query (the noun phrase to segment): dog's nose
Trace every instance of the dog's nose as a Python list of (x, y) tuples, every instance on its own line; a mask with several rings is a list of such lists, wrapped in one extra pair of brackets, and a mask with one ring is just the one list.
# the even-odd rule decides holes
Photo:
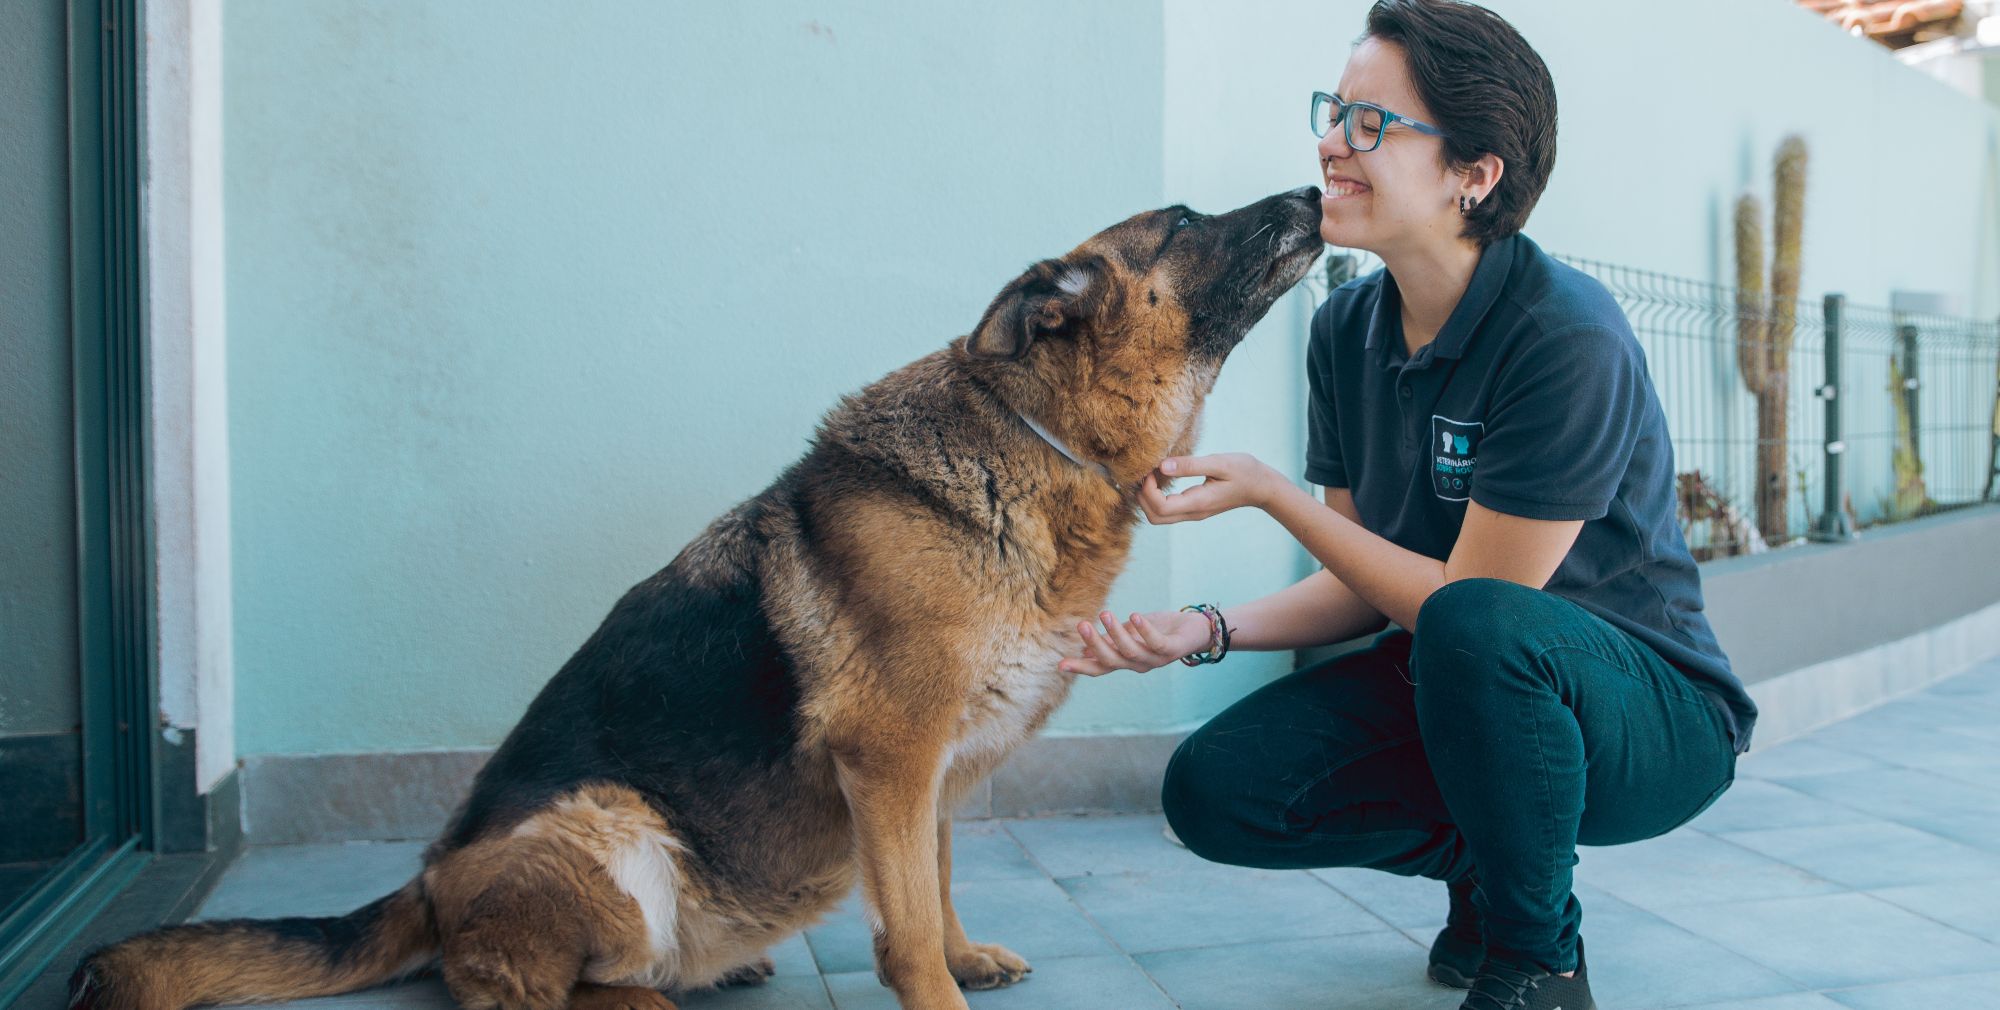
[(1320, 199), (1321, 192), (1318, 186), (1307, 185), (1289, 192), (1288, 196), (1306, 201), (1316, 205)]

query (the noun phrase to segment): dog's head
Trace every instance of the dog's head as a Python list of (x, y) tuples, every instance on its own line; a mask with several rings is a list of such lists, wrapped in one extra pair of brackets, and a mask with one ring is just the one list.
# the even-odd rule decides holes
[(975, 329), (957, 345), (1021, 409), (1032, 413), (1093, 456), (1129, 474), (1136, 460), (1142, 472), (1167, 453), (1187, 451), (1195, 414), (1228, 354), (1282, 294), (1301, 280), (1321, 249), (1319, 190), (1307, 187), (1272, 196), (1225, 214), (1204, 216), (1181, 205), (1142, 213), (1097, 234), (1061, 258), (1037, 262), (998, 294)]

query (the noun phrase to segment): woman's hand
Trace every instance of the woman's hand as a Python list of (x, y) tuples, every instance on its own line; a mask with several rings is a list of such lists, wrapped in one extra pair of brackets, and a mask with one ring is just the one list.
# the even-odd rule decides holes
[(1177, 661), (1180, 657), (1205, 649), (1210, 641), (1210, 626), (1207, 617), (1200, 613), (1187, 611), (1165, 611), (1133, 616), (1121, 625), (1109, 611), (1098, 615), (1104, 626), (1101, 630), (1088, 621), (1077, 626), (1085, 647), (1083, 657), (1062, 660), (1058, 668), (1064, 672), (1096, 676), (1120, 669), (1146, 672)]
[[(1194, 457), (1173, 457), (1163, 460), (1156, 471), (1146, 476), (1139, 491), (1139, 501), (1148, 521), (1156, 525), (1204, 519), (1242, 506), (1265, 508), (1288, 481), (1273, 469), (1246, 452)], [(1200, 476), (1206, 478), (1201, 484), (1174, 494), (1166, 494), (1160, 489), (1159, 475), (1169, 477)]]

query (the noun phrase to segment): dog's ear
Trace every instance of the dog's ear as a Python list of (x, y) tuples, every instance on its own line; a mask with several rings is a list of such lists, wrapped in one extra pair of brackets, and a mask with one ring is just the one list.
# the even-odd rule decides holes
[(1053, 259), (1039, 262), (1010, 284), (991, 303), (974, 331), (965, 340), (965, 349), (972, 357), (992, 360), (1018, 360), (1024, 357), (1035, 340), (1068, 332), (1080, 322), (1094, 317), (1102, 309), (1108, 284), (1102, 259), (1092, 256), (1073, 260)]

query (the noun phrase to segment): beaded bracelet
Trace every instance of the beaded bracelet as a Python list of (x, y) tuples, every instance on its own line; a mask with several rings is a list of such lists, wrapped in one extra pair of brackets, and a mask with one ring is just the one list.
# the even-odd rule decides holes
[(1190, 667), (1220, 662), (1227, 654), (1230, 642), (1230, 630), (1219, 609), (1213, 604), (1200, 603), (1183, 606), (1180, 611), (1201, 613), (1207, 618), (1210, 629), (1209, 645), (1204, 650), (1181, 657), (1180, 662)]

